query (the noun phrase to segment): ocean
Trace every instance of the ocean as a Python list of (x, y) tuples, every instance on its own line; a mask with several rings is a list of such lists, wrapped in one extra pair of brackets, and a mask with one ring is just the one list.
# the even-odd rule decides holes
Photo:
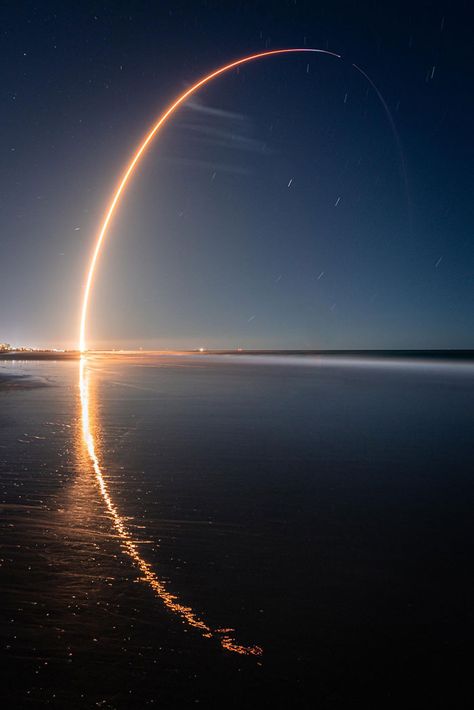
[(12, 385), (0, 390), (1, 647), (6, 707), (111, 708), (176, 707), (384, 707), (421, 702), (429, 706), (473, 693), (468, 673), (472, 622), (474, 363), (448, 360), (300, 355), (143, 354), (91, 355), (84, 361), (0, 361), (0, 372)]

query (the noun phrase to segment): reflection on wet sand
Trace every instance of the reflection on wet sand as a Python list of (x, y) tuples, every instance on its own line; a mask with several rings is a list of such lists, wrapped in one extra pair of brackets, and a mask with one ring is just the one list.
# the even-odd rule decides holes
[(185, 624), (196, 629), (206, 638), (217, 638), (224, 649), (243, 655), (250, 655), (259, 656), (263, 653), (259, 646), (246, 646), (238, 644), (230, 634), (234, 630), (226, 628), (215, 629), (202, 620), (191, 607), (181, 604), (176, 596), (168, 591), (165, 584), (152, 569), (150, 564), (141, 556), (138, 546), (126, 524), (126, 518), (120, 514), (113, 501), (106, 482), (97, 450), (96, 437), (96, 428), (92, 420), (93, 416), (94, 401), (90, 395), (90, 371), (87, 365), (87, 357), (82, 356), (79, 365), (79, 379), (82, 431), (82, 441), (92, 465), (101, 495), (114, 526), (120, 538), (122, 550), (130, 558), (141, 574), (141, 579), (150, 586), (153, 591), (170, 611), (179, 616)]

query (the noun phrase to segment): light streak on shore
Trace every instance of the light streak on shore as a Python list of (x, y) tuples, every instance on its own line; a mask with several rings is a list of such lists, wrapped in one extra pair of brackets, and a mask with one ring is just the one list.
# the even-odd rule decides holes
[(96, 241), (88, 269), (83, 295), (80, 323), (79, 344), (79, 350), (84, 353), (87, 349), (86, 340), (86, 328), (89, 300), (98, 258), (112, 218), (127, 184), (150, 143), (171, 115), (192, 95), (203, 86), (219, 76), (237, 67), (261, 58), (285, 54), (300, 53), (318, 53), (328, 55), (340, 59), (340, 55), (326, 50), (313, 48), (287, 48), (261, 52), (244, 57), (227, 64), (210, 73), (195, 83), (172, 102), (147, 134), (137, 149), (120, 179), (105, 213)]
[(146, 583), (169, 611), (180, 617), (183, 623), (197, 630), (205, 638), (218, 640), (223, 649), (242, 655), (262, 656), (262, 649), (258, 646), (247, 646), (241, 645), (230, 635), (233, 629), (215, 629), (198, 616), (192, 608), (179, 602), (178, 597), (170, 592), (164, 583), (153, 570), (151, 566), (140, 553), (139, 548), (126, 523), (127, 518), (120, 513), (111, 496), (99, 456), (94, 427), (91, 421), (91, 406), (89, 372), (87, 368), (87, 360), (86, 356), (81, 356), (79, 366), (79, 381), (81, 412), (82, 438), (92, 465), (99, 490), (107, 511), (120, 540), (122, 550), (130, 559), (141, 575), (141, 580)]

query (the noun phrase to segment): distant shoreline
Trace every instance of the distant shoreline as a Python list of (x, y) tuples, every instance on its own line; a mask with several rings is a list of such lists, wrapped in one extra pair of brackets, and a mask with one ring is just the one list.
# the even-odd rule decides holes
[[(109, 351), (91, 351), (86, 354), (92, 356), (128, 357), (140, 355), (161, 355), (165, 356), (180, 355), (196, 355), (204, 357), (208, 355), (257, 356), (294, 356), (368, 358), (384, 359), (388, 358), (461, 361), (466, 362), (474, 362), (474, 349), (380, 349), (362, 350), (358, 349), (318, 350), (301, 350), (241, 349), (237, 350), (223, 349), (208, 349), (203, 351), (197, 350), (173, 350), (165, 351), (161, 350)], [(9, 351), (0, 354), (0, 361), (48, 361), (79, 360), (82, 355), (79, 351), (56, 352), (50, 351), (26, 351), (20, 352)]]
[[(321, 358), (326, 364), (352, 361), (354, 365), (364, 363), (380, 363), (409, 362), (428, 365), (430, 363), (473, 366), (474, 362), (474, 350), (467, 349), (461, 350), (432, 349), (434, 350), (216, 350), (124, 351), (90, 351), (85, 355), (91, 358), (112, 358), (132, 361), (139, 356), (169, 357), (190, 356), (202, 358), (226, 356), (235, 358), (242, 357), (244, 362), (246, 357), (261, 357), (263, 362), (276, 364), (279, 358), (297, 358), (300, 364), (304, 364), (306, 358)], [(32, 351), (16, 352), (10, 351), (0, 353), (0, 369), (2, 362), (71, 361), (79, 361), (82, 355), (79, 351), (56, 352), (50, 351)], [(31, 389), (47, 385), (47, 383), (29, 375), (0, 371), (0, 392)]]
[(79, 351), (58, 352), (48, 351), (9, 351), (7, 352), (0, 353), (0, 360), (10, 361), (41, 360), (80, 360), (80, 355)]
[(346, 349), (348, 350), (243, 350), (239, 351), (231, 350), (207, 351), (199, 354), (251, 355), (312, 356), (332, 357), (369, 358), (434, 359), (446, 359), (453, 360), (474, 361), (474, 350), (470, 349), (455, 349), (451, 350), (447, 349), (417, 350), (396, 349), (358, 350)]

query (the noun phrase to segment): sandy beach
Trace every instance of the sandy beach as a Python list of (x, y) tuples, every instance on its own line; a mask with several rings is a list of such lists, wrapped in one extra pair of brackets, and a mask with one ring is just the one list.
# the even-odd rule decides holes
[(6, 391), (30, 389), (40, 387), (47, 386), (47, 383), (27, 375), (7, 374), (0, 372), (0, 392)]
[(50, 351), (9, 351), (7, 352), (0, 353), (0, 363), (2, 360), (11, 361), (32, 361), (37, 360), (52, 361), (77, 360), (81, 357), (79, 351), (56, 352)]

